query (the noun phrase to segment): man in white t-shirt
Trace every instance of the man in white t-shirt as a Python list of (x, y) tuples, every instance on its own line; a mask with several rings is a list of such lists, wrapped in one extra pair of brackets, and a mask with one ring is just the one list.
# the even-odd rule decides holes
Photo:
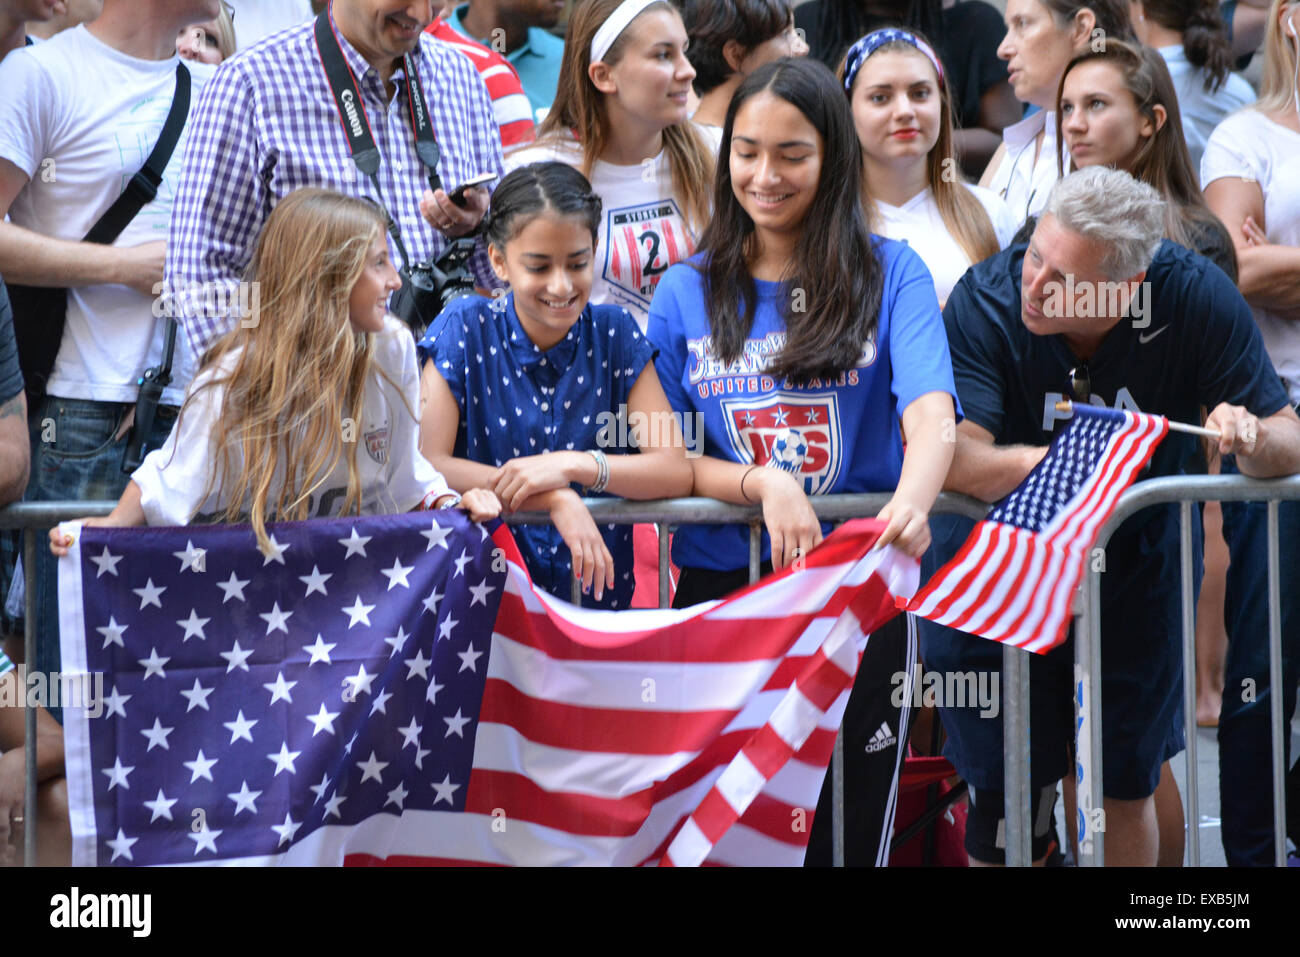
[[(183, 132), (154, 200), (143, 207), (112, 245), (85, 244), (81, 238), (122, 193), (156, 144), (175, 94), (177, 78), (176, 34), (186, 26), (215, 17), (219, 0), (106, 0), (102, 16), (45, 42), (11, 53), (0, 66), (0, 216), (8, 214), (12, 222), (0, 222), (0, 273), (9, 284), (68, 289), (66, 321), (44, 399), (29, 404), (33, 465), (27, 500), (115, 500), (125, 486), (122, 458), (138, 395), (137, 377), (161, 359), (164, 325), (154, 295), (162, 280), (166, 237), (184, 142)], [(58, 649), (53, 563), (44, 556), (38, 569), (41, 643), (36, 666), (51, 671), (57, 669)], [(175, 355), (172, 387), (164, 391), (153, 433), (145, 437), (151, 448), (164, 442), (194, 367), (182, 336)]]

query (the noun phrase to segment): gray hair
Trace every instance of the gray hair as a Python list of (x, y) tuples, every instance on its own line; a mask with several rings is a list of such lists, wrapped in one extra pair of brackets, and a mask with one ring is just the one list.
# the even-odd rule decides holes
[(1117, 281), (1127, 279), (1148, 268), (1159, 246), (1165, 231), (1165, 201), (1154, 188), (1124, 172), (1103, 166), (1093, 166), (1075, 172), (1058, 181), (1048, 199), (1044, 212), (1049, 213), (1064, 227), (1085, 238), (1103, 244), (1105, 251), (1101, 265), (1110, 280)]

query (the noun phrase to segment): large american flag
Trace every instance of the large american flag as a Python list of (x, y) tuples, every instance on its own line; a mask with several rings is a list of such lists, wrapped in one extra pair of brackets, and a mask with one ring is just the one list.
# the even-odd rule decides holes
[(998, 503), (974, 529), (955, 557), (937, 572), (908, 605), (910, 612), (965, 632), (1043, 654), (1066, 639), (1073, 596), (1098, 533), (1124, 491), (1147, 462), (1169, 428), (1164, 417), (1075, 403), (1071, 421), (1054, 439), (1046, 456), (1018, 487)]
[(272, 553), (262, 555), (248, 526), (141, 529), (84, 528), (59, 570), (64, 669), (105, 676), (103, 706), (66, 712), (67, 767), (77, 865), (189, 864), (799, 864), (855, 668), (868, 636), (917, 585), (917, 564), (889, 548), (870, 550), (881, 525), (849, 522), (795, 568), (728, 599), (681, 610), (607, 612), (577, 609), (533, 588), (507, 528), (489, 532), (454, 511), (272, 525)]

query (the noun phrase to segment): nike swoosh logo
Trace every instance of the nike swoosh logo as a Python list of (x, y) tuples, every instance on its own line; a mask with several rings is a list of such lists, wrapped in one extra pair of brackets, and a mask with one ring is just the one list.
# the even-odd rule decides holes
[(1164, 331), (1170, 327), (1167, 324), (1152, 332), (1139, 335), (1139, 344), (1146, 344)]

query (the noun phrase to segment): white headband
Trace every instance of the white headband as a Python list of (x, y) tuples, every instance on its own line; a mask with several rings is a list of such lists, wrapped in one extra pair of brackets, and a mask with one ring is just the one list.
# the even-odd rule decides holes
[(624, 0), (599, 28), (592, 40), (590, 62), (600, 62), (631, 21), (651, 5), (662, 0)]

